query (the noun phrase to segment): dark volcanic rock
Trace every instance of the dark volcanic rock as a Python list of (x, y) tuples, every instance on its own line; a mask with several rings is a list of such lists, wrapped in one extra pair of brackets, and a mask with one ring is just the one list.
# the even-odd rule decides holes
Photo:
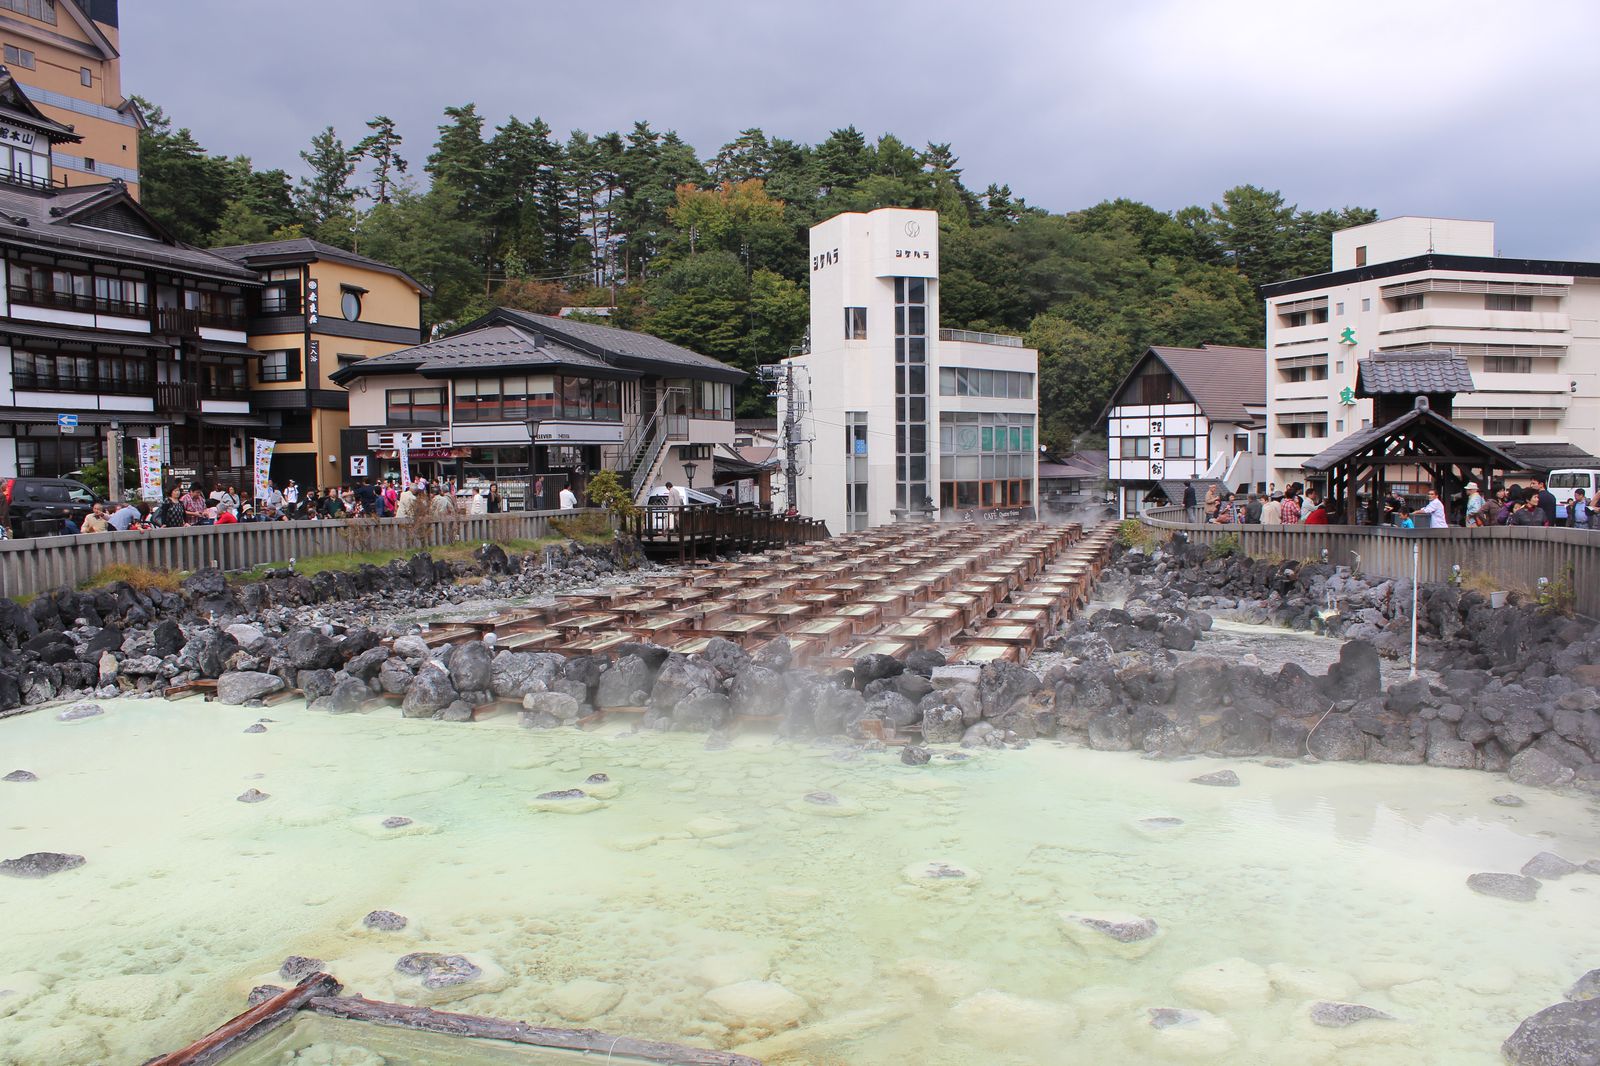
[(429, 718), (455, 701), (457, 694), (451, 683), (450, 674), (436, 665), (429, 665), (421, 669), (412, 681), (402, 702), (402, 716), (410, 718)]
[(481, 974), (481, 969), (464, 956), (425, 952), (410, 953), (398, 960), (395, 967), (396, 971), (404, 975), (421, 977), (423, 986), (432, 990), (471, 981)]
[(34, 782), (38, 780), (37, 775), (30, 771), (23, 769), (19, 769), (6, 774), (2, 780), (6, 782), (22, 783), (29, 782)]
[(402, 828), (414, 824), (411, 818), (403, 816), (390, 816), (383, 819), (382, 824), (383, 828), (390, 829)]
[(449, 659), (449, 672), (451, 683), (457, 692), (479, 691), (491, 688), (494, 656), (489, 647), (480, 641), (472, 641), (455, 647)]
[(1528, 749), (1520, 752), (1511, 759), (1508, 769), (1508, 775), (1514, 783), (1530, 787), (1558, 788), (1571, 784), (1575, 776), (1574, 771), (1540, 749)]
[(238, 802), (250, 804), (258, 803), (270, 798), (270, 795), (252, 787), (241, 794), (236, 798)]
[(1600, 1061), (1600, 998), (1586, 1001), (1561, 1003), (1551, 1006), (1524, 1020), (1502, 1046), (1502, 1053), (1510, 1066), (1592, 1066)]
[(27, 854), (17, 858), (0, 861), (0, 873), (10, 877), (37, 879), (82, 866), (86, 861), (85, 856), (63, 853), (38, 852)]
[(1492, 802), (1498, 805), (1506, 807), (1519, 807), (1524, 806), (1526, 801), (1519, 796), (1512, 794), (1503, 794), (1492, 797)]
[(1581, 871), (1583, 867), (1551, 852), (1539, 852), (1521, 868), (1521, 874), (1541, 880), (1553, 880)]
[(586, 798), (587, 793), (580, 789), (573, 788), (546, 792), (538, 795), (535, 799), (546, 800), (560, 800)]
[(909, 745), (902, 749), (900, 760), (904, 765), (915, 766), (925, 765), (930, 762), (931, 754), (927, 749), (919, 746)]
[(266, 726), (260, 723), (254, 723), (244, 729), (243, 733), (252, 734), (266, 733), (268, 731)]
[(1339, 660), (1330, 667), (1325, 684), (1325, 690), (1329, 698), (1339, 700), (1358, 700), (1382, 695), (1381, 664), (1377, 649), (1372, 643), (1364, 640), (1347, 641), (1341, 648)]
[(1191, 779), (1191, 783), (1210, 786), (1223, 787), (1238, 787), (1241, 783), (1235, 771), (1225, 769), (1205, 774)]
[(839, 799), (833, 793), (825, 791), (813, 791), (805, 794), (803, 798), (805, 802), (820, 806), (839, 806)]
[(325, 964), (322, 959), (293, 955), (286, 958), (280, 967), (279, 976), (286, 981), (297, 983), (312, 974), (321, 971)]
[(1393, 1020), (1393, 1016), (1381, 1010), (1361, 1004), (1324, 1001), (1313, 1004), (1310, 1011), (1310, 1020), (1316, 1025), (1329, 1028), (1343, 1028), (1367, 1020)]
[(1565, 993), (1567, 1000), (1577, 1002), (1600, 998), (1600, 969), (1595, 969), (1587, 972)]
[(1467, 880), (1468, 887), (1481, 894), (1508, 900), (1525, 902), (1535, 900), (1541, 884), (1533, 878), (1517, 874), (1486, 872), (1470, 875)]
[(274, 674), (258, 671), (231, 671), (220, 675), (217, 686), (217, 698), (220, 703), (230, 705), (241, 705), (253, 699), (258, 699), (285, 688), (284, 679)]
[(404, 929), (408, 923), (408, 919), (404, 916), (389, 910), (374, 910), (364, 917), (362, 923), (365, 928), (381, 931), (398, 931)]
[(247, 995), (247, 1007), (254, 1007), (288, 990), (282, 986), (266, 984), (253, 987)]
[(97, 704), (91, 703), (78, 703), (57, 714), (57, 719), (64, 722), (74, 721), (97, 716), (105, 714), (104, 709)]

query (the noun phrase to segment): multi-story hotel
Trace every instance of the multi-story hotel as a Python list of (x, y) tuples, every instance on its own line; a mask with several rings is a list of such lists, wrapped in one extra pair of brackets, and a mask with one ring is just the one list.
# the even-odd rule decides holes
[(665, 483), (711, 485), (716, 450), (734, 445), (733, 389), (746, 375), (735, 367), (652, 336), (601, 325), (501, 308), (441, 339), (342, 366), (329, 379), (348, 390), (350, 429), (345, 435), (344, 462), (379, 478), (399, 474), (402, 442), (411, 476), (451, 479), (468, 488), (497, 483), (513, 507), (520, 507), (530, 491), (541, 493), (537, 503), (554, 507), (561, 488), (571, 483), (580, 493), (589, 475), (603, 469), (616, 469), (638, 498)]
[(330, 376), (341, 367), (421, 343), (421, 299), (432, 293), (399, 268), (307, 238), (295, 239), (214, 249), (217, 254), (258, 272), (263, 282), (258, 299), (250, 302), (249, 345), (260, 355), (250, 360), (249, 388), (252, 406), (266, 421), (260, 436), (276, 441), (272, 467), (275, 480), (296, 479), (302, 486), (347, 484), (351, 479), (349, 464), (343, 457), (342, 435), (349, 425), (348, 395)]
[(139, 189), (138, 136), (144, 120), (121, 89), (117, 0), (0, 0), (0, 61), (44, 116), (71, 129), (75, 140), (56, 151), (48, 174), (36, 167), (27, 150), (32, 140), (26, 127), (0, 128), (0, 166), (11, 171), (13, 182), (28, 179), (69, 187), (97, 184), (120, 178), (136, 200)]
[(1182, 503), (1184, 485), (1190, 481), (1215, 483), (1227, 491), (1267, 492), (1264, 369), (1264, 350), (1206, 345), (1199, 348), (1153, 347), (1131, 367), (1106, 410), (1109, 479), (1117, 497), (1121, 517), (1141, 514), (1151, 502)]
[(1037, 465), (1037, 355), (1017, 338), (939, 328), (939, 217), (934, 211), (884, 208), (865, 213), (841, 213), (810, 230), (810, 328), (808, 350), (783, 362), (778, 424), (793, 424), (799, 435), (795, 505), (801, 513), (824, 519), (831, 530), (846, 531), (936, 512), (948, 521), (1000, 512), (1034, 514)]
[(1573, 444), (1591, 453), (1600, 450), (1600, 263), (1499, 258), (1495, 253), (1494, 224), (1485, 222), (1401, 216), (1333, 234), (1331, 272), (1265, 286), (1267, 358), (1267, 436), (1269, 479), (1280, 485), (1305, 479), (1301, 464), (1340, 439), (1371, 424), (1373, 401), (1358, 394), (1359, 360), (1374, 353), (1431, 352), (1465, 357), (1477, 391), (1456, 396), (1452, 416), (1464, 429), (1503, 446), (1521, 459)]

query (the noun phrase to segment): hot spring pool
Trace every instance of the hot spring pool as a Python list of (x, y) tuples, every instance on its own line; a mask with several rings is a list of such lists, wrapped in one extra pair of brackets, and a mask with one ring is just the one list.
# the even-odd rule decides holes
[[(0, 1063), (134, 1062), (184, 1044), (235, 1013), (289, 954), (320, 958), (350, 991), (474, 1013), (744, 1050), (773, 1063), (925, 1064), (1204, 1061), (1489, 1064), (1519, 1020), (1552, 1002), (1600, 957), (1600, 877), (1582, 873), (1547, 883), (1531, 904), (1476, 896), (1463, 882), (1474, 871), (1513, 871), (1545, 849), (1580, 862), (1600, 855), (1600, 820), (1591, 801), (1529, 791), (1521, 809), (1489, 802), (1510, 787), (1503, 777), (1438, 769), (1199, 760), (1166, 763), (1051, 744), (905, 768), (891, 752), (841, 761), (834, 751), (743, 737), (728, 751), (704, 751), (702, 736), (522, 731), (509, 716), (467, 727), (401, 720), (395, 711), (333, 717), (287, 703), (264, 711), (190, 702), (107, 701), (105, 716), (63, 723), (48, 711), (0, 721), (0, 771), (26, 767), (39, 781), (0, 784), (0, 858), (42, 850), (82, 853), (88, 864), (38, 881), (0, 877)], [(1142, 958), (1104, 938), (1086, 948), (1065, 934), (1063, 913), (1126, 912), (1155, 919), (1162, 931)], [(475, 981), (433, 992), (394, 971), (397, 958), (417, 950), (465, 954), (483, 971)], [(1333, 1030), (1309, 1024), (1306, 1005), (1320, 999), (1360, 1002), (1396, 1016)], [(417, 1059), (324, 1046), (276, 1062), (399, 1063)], [(1240, 788), (1203, 788), (1188, 779), (1226, 765), (1240, 773)], [(400, 932), (365, 930), (362, 917), (379, 908), (407, 916)], [(535, 802), (538, 793), (579, 787), (588, 800)], [(261, 715), (275, 720), (262, 735), (243, 731)], [(236, 802), (251, 787), (271, 795), (258, 804)], [(1157, 1017), (1150, 1008), (1209, 1011)]]

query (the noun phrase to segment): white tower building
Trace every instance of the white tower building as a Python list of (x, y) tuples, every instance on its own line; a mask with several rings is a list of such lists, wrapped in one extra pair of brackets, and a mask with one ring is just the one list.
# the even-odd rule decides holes
[[(1019, 338), (939, 328), (939, 253), (937, 212), (886, 207), (866, 213), (842, 213), (810, 229), (810, 350), (785, 362), (784, 377), (792, 375), (798, 439), (796, 505), (801, 513), (823, 519), (833, 533), (936, 514), (945, 520), (1035, 513), (1037, 460), (1037, 351), (1023, 347)], [(779, 426), (789, 423), (788, 390), (780, 390)]]

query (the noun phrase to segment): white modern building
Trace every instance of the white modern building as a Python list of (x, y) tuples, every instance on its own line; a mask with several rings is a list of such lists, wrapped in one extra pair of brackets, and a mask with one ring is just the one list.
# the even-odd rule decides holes
[(784, 362), (778, 425), (786, 425), (792, 407), (800, 441), (795, 503), (801, 513), (823, 519), (835, 533), (936, 513), (946, 520), (1035, 513), (1037, 458), (1037, 353), (1013, 337), (940, 329), (938, 215), (934, 211), (886, 208), (864, 213), (841, 213), (810, 230), (810, 337), (807, 351)]
[(1279, 485), (1303, 479), (1302, 462), (1372, 422), (1372, 400), (1357, 396), (1359, 360), (1376, 353), (1425, 351), (1465, 356), (1477, 391), (1457, 397), (1452, 418), (1466, 430), (1502, 446), (1537, 470), (1540, 458), (1600, 449), (1600, 263), (1497, 258), (1493, 222), (1401, 216), (1334, 233), (1330, 272), (1262, 287), (1266, 304), (1268, 477)]
[(1197, 495), (1203, 496), (1209, 483), (1239, 493), (1267, 491), (1265, 413), (1265, 350), (1204, 345), (1199, 348), (1153, 347), (1137, 361), (1117, 389), (1105, 413), (1108, 444), (1108, 475), (1122, 518), (1140, 514), (1152, 503), (1181, 504), (1185, 483), (1197, 482)]

